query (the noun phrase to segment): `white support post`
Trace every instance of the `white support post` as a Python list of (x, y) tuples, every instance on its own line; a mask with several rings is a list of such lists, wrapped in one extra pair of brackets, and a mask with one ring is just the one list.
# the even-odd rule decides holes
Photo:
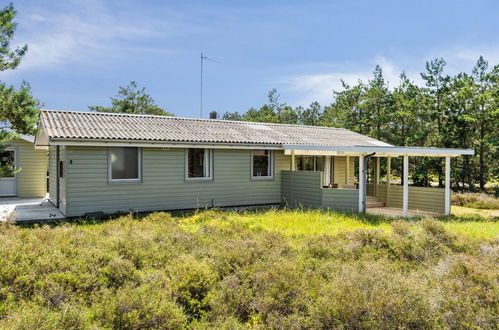
[(295, 162), (295, 151), (293, 150), (291, 150), (291, 169), (289, 170), (294, 171), (295, 171), (296, 167)]
[(346, 166), (345, 181), (345, 185), (349, 185), (349, 181), (350, 165), (350, 156), (346, 156)]
[(404, 157), (403, 155), (403, 217), (408, 217), (408, 204), (409, 200), (408, 195), (409, 191), (408, 182), (409, 162), (409, 156), (405, 155)]
[(380, 157), (375, 157), (375, 177), (374, 190), (374, 194), (377, 198), (378, 197), (379, 191), (380, 170)]
[(451, 161), (449, 156), (445, 157), (445, 215), (450, 215), (451, 213), (451, 191), (450, 187), (451, 183), (450, 173), (451, 171), (450, 164), (451, 166)]
[(365, 180), (365, 159), (364, 155), (360, 155), (362, 156), (359, 156), (359, 205), (359, 212), (363, 213), (364, 211), (365, 213), (365, 187), (366, 189)]
[(391, 158), (389, 155), (387, 158), (387, 177), (386, 196), (386, 207), (389, 207), (390, 203), (390, 190), (391, 172)]

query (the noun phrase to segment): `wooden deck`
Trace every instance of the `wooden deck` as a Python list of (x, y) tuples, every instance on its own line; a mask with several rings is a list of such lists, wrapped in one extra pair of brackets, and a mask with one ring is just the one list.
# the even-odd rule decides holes
[(45, 198), (0, 198), (0, 222), (30, 223), (31, 222), (44, 222), (59, 221), (66, 218), (52, 203)]
[[(366, 208), (366, 212), (370, 214), (382, 215), (388, 217), (396, 218), (399, 217), (403, 217), (403, 211), (401, 208), (387, 207), (376, 207), (372, 208)], [(433, 212), (417, 210), (409, 210), (409, 217), (435, 217), (440, 216), (443, 214)]]

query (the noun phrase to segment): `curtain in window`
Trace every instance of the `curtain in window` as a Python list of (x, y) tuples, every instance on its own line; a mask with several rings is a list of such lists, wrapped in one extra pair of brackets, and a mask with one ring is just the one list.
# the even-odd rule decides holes
[(209, 172), (208, 168), (209, 164), (208, 157), (208, 152), (204, 149), (194, 148), (196, 149), (188, 149), (188, 178), (201, 178), (209, 176)]
[(262, 176), (263, 177), (267, 176), (271, 176), (271, 166), (270, 151), (268, 150), (254, 150), (253, 153), (253, 176), (256, 177)]

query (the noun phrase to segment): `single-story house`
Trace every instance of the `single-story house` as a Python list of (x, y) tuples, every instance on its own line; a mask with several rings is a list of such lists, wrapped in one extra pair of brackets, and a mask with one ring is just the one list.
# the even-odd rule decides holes
[[(473, 150), (428, 148), (398, 147), (340, 128), (321, 127), (158, 116), (87, 112), (41, 110), (39, 131), (35, 143), (37, 148), (49, 148), (49, 198), (67, 217), (75, 217), (101, 212), (106, 213), (190, 209), (198, 208), (287, 204), (297, 206), (364, 211), (370, 200), (385, 205), (402, 208), (407, 217), (409, 209), (418, 209), (450, 214), (450, 158), (462, 155), (473, 155)], [(408, 187), (408, 158), (421, 156), (446, 157), (446, 189)], [(404, 185), (380, 184), (379, 179), (379, 158), (386, 158), (389, 178), (391, 157), (404, 157)], [(365, 164), (368, 157), (375, 157), (378, 170), (374, 184), (366, 185)], [(359, 182), (354, 182), (355, 160), (358, 164)]]
[(16, 136), (0, 154), (0, 164), (1, 168), (0, 177), (0, 197), (13, 197), (34, 198), (47, 196), (47, 167), (48, 163), (47, 156), (47, 151), (42, 149), (35, 149), (34, 141), (35, 137), (21, 134)]

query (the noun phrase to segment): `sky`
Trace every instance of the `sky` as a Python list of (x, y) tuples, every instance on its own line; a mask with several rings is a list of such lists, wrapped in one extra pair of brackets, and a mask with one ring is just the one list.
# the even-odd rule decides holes
[(419, 72), (424, 70), (426, 61), (442, 56), (447, 62), (446, 73), (453, 74), (463, 71), (470, 72), (480, 54), (492, 65), (499, 64), (499, 0), (405, 1), (401, 0), (329, 1), (239, 1), (79, 0), (22, 0), (12, 1), (19, 14), (15, 17), (18, 23), (14, 45), (28, 44), (28, 52), (17, 70), (0, 72), (0, 81), (18, 86), (24, 80), (30, 83), (34, 95), (47, 109), (86, 110), (92, 105), (110, 105), (110, 96), (115, 96), (119, 86), (126, 86), (132, 79), (144, 87), (160, 107), (181, 117), (200, 117), (200, 52), (218, 62), (204, 61), (203, 118), (212, 110), (222, 113), (228, 111), (244, 112), (251, 107), (258, 107), (266, 102), (268, 91), (275, 87), (280, 95), (280, 100), (294, 106), (306, 106), (315, 100), (326, 106), (333, 101), (333, 90), (341, 90), (341, 78), (351, 84), (369, 79), (376, 64), (380, 64), (391, 87), (397, 84), (400, 73), (404, 72), (418, 84), (422, 84)]

